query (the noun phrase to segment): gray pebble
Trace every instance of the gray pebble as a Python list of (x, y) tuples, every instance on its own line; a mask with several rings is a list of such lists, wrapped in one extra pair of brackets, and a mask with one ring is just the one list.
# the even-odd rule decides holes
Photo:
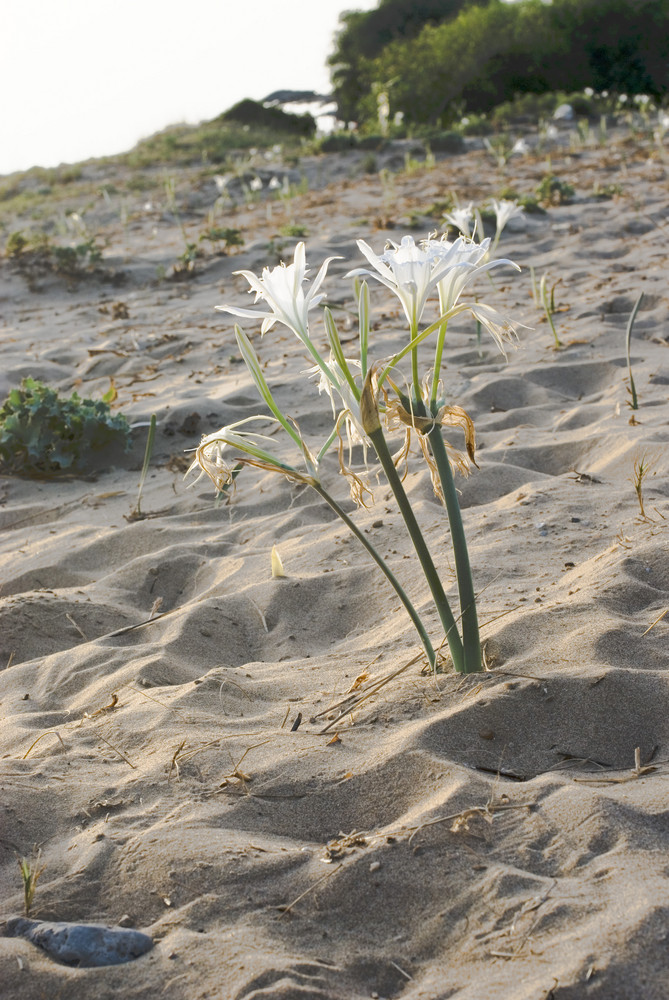
[(103, 925), (62, 922), (48, 922), (18, 918), (7, 920), (3, 935), (10, 937), (22, 937), (39, 947), (55, 960), (64, 964), (82, 967), (99, 967), (124, 963), (134, 960), (153, 948), (154, 942), (151, 937), (137, 930)]

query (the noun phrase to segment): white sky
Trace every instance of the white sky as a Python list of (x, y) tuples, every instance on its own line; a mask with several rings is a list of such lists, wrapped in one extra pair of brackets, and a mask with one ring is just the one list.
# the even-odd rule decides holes
[(329, 93), (329, 76), (325, 62), (332, 49), (339, 13), (345, 9), (368, 10), (378, 5), (375, 0), (116, 0), (3, 0), (0, 63), (0, 175), (36, 165), (48, 166), (126, 151), (142, 138), (178, 121), (196, 122), (214, 117), (244, 97), (262, 99), (275, 89), (303, 89)]

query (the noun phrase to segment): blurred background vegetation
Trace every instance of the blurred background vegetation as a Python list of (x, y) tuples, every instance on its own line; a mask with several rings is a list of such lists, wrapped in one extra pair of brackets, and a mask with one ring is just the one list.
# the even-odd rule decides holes
[(512, 4), (498, 0), (380, 0), (378, 7), (369, 12), (349, 11), (340, 16), (341, 28), (329, 61), (340, 120), (358, 123), (362, 129), (378, 129), (379, 95), (386, 96), (390, 123), (400, 113), (405, 125), (419, 124), (446, 127), (458, 122), (464, 113), (486, 113), (519, 95), (583, 91), (584, 87), (626, 95), (646, 94), (661, 100), (669, 87), (669, 0), (521, 0)]

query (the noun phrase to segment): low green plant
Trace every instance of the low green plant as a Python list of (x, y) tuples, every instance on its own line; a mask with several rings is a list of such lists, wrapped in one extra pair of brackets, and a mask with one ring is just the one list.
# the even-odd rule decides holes
[(290, 238), (302, 238), (307, 236), (308, 232), (307, 227), (303, 225), (294, 223), (288, 223), (280, 227), (279, 231), (280, 235)]
[(202, 251), (197, 243), (187, 242), (183, 253), (177, 259), (172, 269), (170, 276), (175, 280), (179, 280), (193, 276), (195, 269), (195, 263), (198, 258), (202, 256)]
[(5, 253), (8, 258), (12, 260), (17, 260), (29, 245), (29, 241), (22, 231), (14, 231), (8, 236), (5, 246)]
[(645, 509), (645, 505), (643, 491), (643, 482), (649, 471), (651, 466), (644, 453), (642, 456), (634, 461), (632, 481), (639, 506), (641, 519), (648, 520)]
[(25, 916), (29, 917), (34, 898), (37, 883), (46, 866), (40, 864), (41, 851), (37, 851), (35, 855), (32, 859), (21, 857), (17, 858), (20, 871), (24, 895), (24, 908)]
[[(631, 362), (631, 340), (634, 323), (645, 293), (642, 292), (636, 301), (629, 319), (626, 331), (626, 356), (629, 382), (628, 391), (631, 397), (628, 403), (631, 409), (635, 412), (639, 407), (638, 396), (635, 383), (633, 376)], [(634, 413), (630, 419), (630, 423), (636, 423)]]
[(102, 258), (102, 249), (96, 242), (95, 238), (90, 236), (78, 243), (64, 246), (53, 244), (46, 233), (36, 232), (26, 236), (23, 231), (13, 231), (9, 236), (5, 245), (5, 255), (32, 285), (37, 278), (51, 273), (66, 279), (69, 285), (73, 285), (86, 276), (101, 273), (99, 266)]
[(574, 187), (569, 183), (564, 181), (552, 174), (547, 174), (536, 188), (536, 193), (541, 203), (548, 205), (557, 205), (569, 202), (575, 193)]
[(605, 184), (600, 184), (597, 182), (593, 187), (593, 197), (599, 200), (608, 200), (613, 198), (622, 194), (622, 187), (618, 184), (613, 183)]
[(554, 349), (559, 350), (564, 346), (559, 339), (553, 319), (553, 315), (556, 311), (555, 302), (555, 288), (560, 282), (561, 278), (554, 282), (549, 291), (548, 284), (548, 276), (545, 272), (540, 281), (538, 295), (538, 299), (539, 303), (543, 309), (552, 332), (554, 339)]
[[(219, 492), (232, 481), (232, 466), (224, 453), (232, 451), (237, 463), (276, 472), (317, 491), (362, 544), (396, 592), (419, 635), (432, 669), (437, 668), (437, 654), (422, 620), (394, 572), (325, 486), (320, 464), (332, 447), (337, 448), (340, 472), (347, 478), (353, 500), (365, 506), (372, 498), (366, 455), (373, 450), (393, 493), (431, 593), (456, 671), (466, 673), (482, 670), (482, 662), (475, 592), (453, 471), (467, 472), (475, 460), (474, 424), (463, 409), (444, 400), (441, 373), (448, 320), (468, 310), (492, 336), (500, 348), (514, 336), (514, 325), (489, 305), (473, 300), (461, 301), (465, 287), (475, 277), (509, 261), (497, 260), (486, 262), (490, 241), (479, 244), (462, 237), (455, 241), (427, 239), (418, 247), (411, 236), (405, 236), (399, 245), (393, 243), (380, 257), (362, 240), (357, 244), (372, 268), (354, 268), (348, 275), (356, 278), (359, 338), (357, 358), (346, 357), (332, 312), (326, 308), (323, 317), (329, 348), (329, 357), (320, 352), (311, 336), (308, 313), (324, 298), (320, 292), (331, 258), (326, 260), (308, 289), (304, 288), (306, 265), (304, 243), (296, 246), (293, 264), (264, 269), (260, 278), (248, 271), (243, 272), (257, 298), (268, 307), (263, 311), (226, 305), (219, 308), (234, 315), (260, 320), (265, 335), (277, 321), (290, 329), (300, 340), (335, 414), (332, 430), (318, 449), (308, 443), (295, 420), (280, 409), (263, 374), (263, 367), (247, 335), (235, 325), (238, 347), (269, 415), (247, 416), (203, 437), (190, 470), (208, 476)], [(429, 468), (435, 492), (446, 508), (454, 554), (462, 627), (461, 633), (430, 551), (414, 513), (397, 468), (409, 456), (411, 441), (417, 441)], [(398, 297), (410, 328), (408, 342), (389, 361), (374, 363), (371, 357), (370, 295), (365, 276), (377, 279)], [(430, 338), (434, 340), (434, 362), (430, 371), (420, 375), (417, 349)], [(282, 428), (299, 458), (284, 460), (273, 434)], [(439, 319), (421, 329), (421, 321), (429, 298), (439, 300)], [(465, 438), (464, 452), (444, 438), (443, 427), (459, 427)], [(397, 456), (392, 455), (383, 426), (405, 437)], [(354, 447), (362, 446), (363, 469), (354, 468)], [(398, 365), (408, 357), (410, 370), (403, 375)], [(270, 435), (252, 427), (269, 424)]]
[(200, 242), (206, 240), (212, 243), (220, 253), (220, 247), (223, 243), (224, 251), (231, 247), (244, 245), (244, 239), (240, 230), (235, 228), (223, 227), (212, 225), (201, 233), (199, 237)]
[(372, 152), (366, 154), (361, 163), (361, 169), (364, 174), (374, 174), (378, 172), (378, 163), (376, 155)]
[(89, 472), (130, 446), (130, 429), (126, 418), (122, 414), (112, 415), (109, 404), (104, 398), (100, 400), (82, 399), (75, 391), (70, 398), (62, 398), (55, 390), (32, 378), (24, 378), (18, 388), (12, 389), (0, 410), (0, 469), (14, 474), (47, 476), (62, 472)]
[(141, 503), (144, 485), (147, 476), (154, 445), (157, 420), (155, 412), (151, 417), (147, 437), (144, 459), (138, 486), (137, 504), (131, 511), (128, 520), (142, 520), (145, 516), (141, 510)]

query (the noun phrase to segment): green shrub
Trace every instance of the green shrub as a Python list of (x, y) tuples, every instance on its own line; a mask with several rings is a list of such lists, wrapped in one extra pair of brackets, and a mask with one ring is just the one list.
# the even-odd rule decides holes
[(356, 148), (358, 145), (358, 140), (354, 133), (344, 132), (342, 133), (333, 133), (323, 138), (319, 144), (319, 150), (324, 153), (343, 152)]
[(310, 114), (296, 115), (288, 113), (277, 107), (267, 107), (261, 103), (247, 98), (239, 102), (219, 116), (218, 120), (224, 123), (233, 122), (244, 126), (265, 128), (269, 130), (307, 137), (314, 135), (316, 128), (316, 122)]
[(462, 136), (459, 132), (451, 130), (447, 130), (431, 127), (422, 127), (412, 131), (412, 136), (423, 140), (433, 152), (442, 152), (455, 154), (463, 151), (465, 147), (464, 141)]
[[(467, 114), (486, 112), (505, 102), (512, 105), (500, 114), (531, 114), (533, 104), (553, 104), (556, 92), (574, 96), (572, 102), (577, 116), (590, 116), (592, 104), (583, 93), (584, 88), (627, 94), (645, 93), (658, 98), (669, 93), (669, 0), (525, 0), (511, 4), (496, 0), (479, 0), (455, 5), (442, 2), (443, 16), (425, 17), (418, 31), (378, 31), (370, 15), (350, 11), (341, 17), (346, 26), (336, 39), (337, 50), (330, 60), (340, 119), (370, 126), (379, 117), (374, 84), (383, 85), (388, 98), (390, 117), (401, 111), (408, 126), (419, 123), (446, 124), (458, 121), (464, 108)], [(396, 0), (405, 13), (413, 6), (406, 0)], [(372, 27), (373, 45), (366, 44)], [(381, 0), (379, 12), (388, 4)]]
[(538, 197), (541, 202), (549, 204), (557, 205), (568, 202), (574, 196), (575, 191), (573, 186), (567, 182), (561, 180), (554, 175), (546, 175), (537, 187), (536, 192)]
[(120, 414), (112, 416), (109, 405), (105, 400), (81, 399), (75, 391), (69, 399), (61, 398), (56, 391), (31, 378), (24, 378), (19, 387), (12, 390), (0, 409), (0, 467), (3, 471), (23, 475), (50, 475), (60, 472), (91, 472), (130, 447), (130, 430), (126, 417)]

